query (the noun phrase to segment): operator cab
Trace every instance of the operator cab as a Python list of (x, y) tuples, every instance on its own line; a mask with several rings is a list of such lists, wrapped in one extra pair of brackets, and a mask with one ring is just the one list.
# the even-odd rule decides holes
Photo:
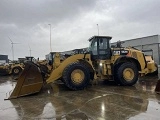
[(111, 57), (111, 52), (110, 41), (112, 38), (113, 37), (105, 36), (93, 36), (93, 37), (89, 39), (90, 44), (89, 49), (89, 51), (91, 55), (92, 60), (101, 60), (110, 59)]
[(46, 59), (49, 65), (52, 65), (53, 64), (53, 60), (54, 58), (55, 52), (50, 52), (50, 53), (46, 55)]
[(25, 61), (23, 62), (29, 61), (34, 62), (35, 64), (36, 60), (34, 57), (30, 56), (26, 56), (25, 59)]

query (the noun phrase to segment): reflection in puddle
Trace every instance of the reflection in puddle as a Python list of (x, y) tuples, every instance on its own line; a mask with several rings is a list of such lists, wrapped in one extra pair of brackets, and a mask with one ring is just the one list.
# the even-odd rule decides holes
[(7, 120), (14, 120), (19, 119), (19, 116), (15, 108), (18, 106), (14, 106), (9, 100), (5, 101), (4, 102), (5, 97), (6, 99), (10, 91), (14, 89), (16, 83), (11, 81), (9, 81), (5, 79), (0, 79), (0, 119)]
[(54, 118), (56, 115), (55, 109), (53, 105), (51, 103), (47, 103), (44, 108), (40, 118), (49, 119)]
[(160, 108), (160, 104), (156, 103), (158, 102), (153, 101), (149, 101), (149, 102), (146, 112), (141, 113), (130, 118), (130, 120), (135, 120), (144, 118), (142, 119), (151, 119), (149, 120), (153, 119), (157, 119), (158, 120), (159, 119), (159, 115), (160, 111), (159, 113)]
[(89, 117), (84, 113), (79, 110), (74, 110), (76, 111), (73, 111), (70, 113), (64, 116), (63, 120), (91, 120), (91, 118)]
[(155, 91), (156, 85), (156, 80), (151, 81), (153, 80), (149, 81), (145, 80), (140, 80), (136, 87), (137, 87), (137, 89), (145, 91), (145, 92), (148, 91), (152, 93), (156, 92)]
[(101, 115), (104, 119), (106, 117), (105, 114), (105, 104), (106, 103), (102, 102), (101, 107)]

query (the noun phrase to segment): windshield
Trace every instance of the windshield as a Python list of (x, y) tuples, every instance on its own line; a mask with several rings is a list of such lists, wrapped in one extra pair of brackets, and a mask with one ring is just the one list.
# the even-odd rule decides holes
[(90, 52), (91, 50), (93, 55), (97, 55), (97, 40), (96, 39), (92, 39), (90, 42), (89, 49)]
[(46, 55), (46, 59), (49, 65), (52, 65), (54, 56), (54, 53), (48, 53), (50, 54)]
[(49, 57), (49, 61), (52, 60), (53, 56), (50, 52)]
[(108, 47), (108, 42), (107, 38), (99, 38), (99, 49), (107, 49)]

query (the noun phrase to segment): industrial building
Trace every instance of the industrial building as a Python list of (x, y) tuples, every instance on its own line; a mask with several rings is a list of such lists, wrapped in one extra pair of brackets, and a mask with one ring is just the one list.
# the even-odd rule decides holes
[(0, 64), (3, 63), (8, 63), (8, 55), (0, 55)]
[[(148, 53), (146, 53), (151, 55), (153, 52), (153, 58), (157, 64), (160, 64), (160, 52), (159, 54), (160, 50), (160, 35), (151, 35), (153, 36), (149, 36), (138, 38), (128, 40), (124, 40), (123, 44), (121, 45), (124, 47), (132, 46), (133, 47), (140, 50), (148, 50)], [(113, 46), (115, 43), (112, 43)]]

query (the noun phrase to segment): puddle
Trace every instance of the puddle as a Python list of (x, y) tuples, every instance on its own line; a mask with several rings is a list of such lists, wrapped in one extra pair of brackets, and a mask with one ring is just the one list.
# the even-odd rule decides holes
[(93, 120), (99, 119), (103, 120), (118, 119), (129, 119), (133, 120), (142, 119), (158, 119), (160, 111), (160, 95), (155, 94), (154, 90), (156, 82), (149, 80), (142, 80), (137, 83), (136, 86), (129, 87), (110, 85), (104, 85), (89, 86), (86, 90), (78, 91), (71, 91), (66, 88), (63, 84), (54, 84), (43, 89), (40, 93), (30, 96), (20, 98), (11, 100), (3, 100), (6, 96), (6, 92), (7, 92), (13, 89), (16, 83), (17, 82), (12, 82), (11, 78), (1, 80), (4, 82), (0, 82), (0, 118), (9, 120), (26, 119), (39, 119), (68, 120), (72, 119)]

